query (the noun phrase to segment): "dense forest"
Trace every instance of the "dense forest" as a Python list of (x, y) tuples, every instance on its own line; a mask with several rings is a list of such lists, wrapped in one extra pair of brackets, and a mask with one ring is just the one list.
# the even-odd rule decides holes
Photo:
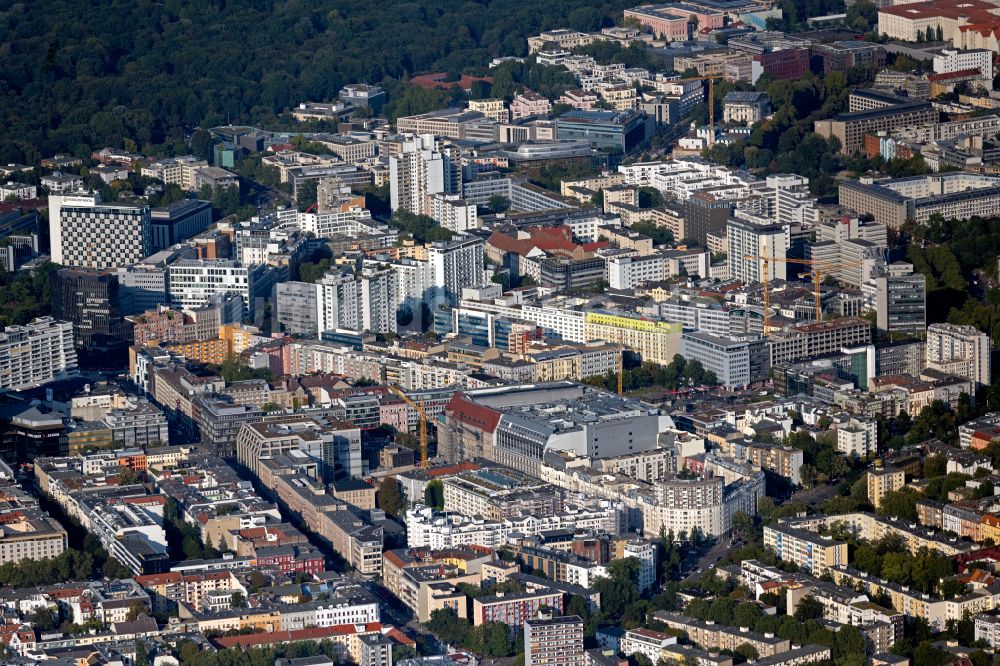
[(0, 125), (6, 130), (0, 138), (0, 162), (31, 162), (61, 150), (81, 154), (106, 145), (122, 146), (128, 138), (143, 153), (157, 155), (181, 152), (192, 129), (227, 123), (266, 123), (302, 100), (331, 100), (345, 83), (403, 81), (417, 72), (444, 71), (453, 74), (486, 65), (493, 56), (526, 55), (526, 36), (560, 26), (596, 29), (620, 19), (622, 8), (636, 4), (627, 0), (485, 0), (458, 2), (443, 0), (383, 0), (126, 0), (48, 0), (44, 2), (0, 1)]

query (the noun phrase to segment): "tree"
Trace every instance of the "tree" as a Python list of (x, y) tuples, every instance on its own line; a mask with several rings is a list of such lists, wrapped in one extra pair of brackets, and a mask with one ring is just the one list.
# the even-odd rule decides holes
[(29, 623), (36, 629), (41, 632), (51, 631), (59, 626), (59, 620), (58, 611), (50, 607), (43, 607), (35, 610), (29, 617)]
[(794, 615), (795, 619), (804, 622), (810, 620), (821, 619), (824, 614), (824, 608), (823, 604), (812, 596), (810, 595), (800, 600), (795, 609)]
[(241, 591), (237, 590), (231, 594), (230, 601), (231, 607), (236, 608), (243, 608), (247, 606), (247, 602), (244, 595)]
[(439, 479), (435, 479), (428, 482), (425, 487), (424, 498), (425, 504), (437, 510), (444, 510), (444, 497), (443, 484)]
[(511, 204), (510, 200), (506, 197), (502, 195), (494, 195), (489, 198), (488, 205), (489, 209), (494, 213), (502, 213), (506, 211), (510, 208)]
[(376, 496), (379, 508), (383, 509), (386, 513), (392, 516), (397, 517), (401, 516), (406, 509), (406, 499), (402, 492), (398, 481), (393, 477), (386, 477), (381, 483)]
[(136, 656), (134, 662), (134, 666), (149, 666), (148, 652), (145, 643), (142, 639), (137, 639), (135, 642), (135, 650)]
[(129, 578), (133, 575), (131, 570), (126, 567), (113, 558), (109, 558), (103, 567), (104, 576), (110, 579), (122, 579)]
[(742, 643), (735, 648), (734, 653), (740, 656), (746, 661), (754, 661), (760, 658), (758, 650), (752, 645), (748, 643)]

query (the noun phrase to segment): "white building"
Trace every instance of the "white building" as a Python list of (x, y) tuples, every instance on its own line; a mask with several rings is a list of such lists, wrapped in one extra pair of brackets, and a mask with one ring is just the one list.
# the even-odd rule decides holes
[(66, 174), (56, 171), (49, 175), (42, 176), (40, 180), (42, 187), (51, 194), (60, 194), (76, 192), (83, 190), (83, 180), (80, 176), (73, 174)]
[(983, 79), (992, 80), (994, 76), (993, 65), (993, 52), (986, 49), (971, 49), (967, 50), (949, 49), (942, 49), (940, 53), (933, 55), (933, 72), (938, 73), (949, 73), (976, 69), (980, 70)]
[(989, 385), (991, 381), (991, 349), (989, 336), (971, 326), (963, 326), (944, 323), (938, 323), (927, 326), (926, 357), (927, 366), (936, 369), (970, 379), (978, 385)]
[(464, 287), (478, 287), (484, 282), (484, 241), (479, 238), (461, 237), (449, 242), (435, 242), (428, 250), (428, 259), (431, 281), (434, 291), (434, 302), (456, 305)]
[(52, 262), (66, 266), (105, 269), (136, 263), (149, 254), (151, 246), (151, 214), (148, 206), (113, 203), (108, 204), (100, 203), (99, 198), (92, 196), (50, 196), (48, 200), (49, 206), (49, 228)]
[(258, 299), (270, 298), (272, 288), (277, 280), (280, 271), (266, 264), (246, 265), (230, 260), (179, 260), (168, 267), (169, 290), (172, 307), (185, 310), (205, 306), (215, 294), (234, 294), (242, 296), (247, 316), (253, 318)]
[[(727, 236), (729, 252), (728, 261), (731, 278), (740, 280), (746, 284), (769, 282), (773, 279), (786, 279), (786, 269), (784, 261), (790, 243), (785, 230), (781, 225), (759, 225), (752, 222), (733, 218), (727, 222)], [(765, 262), (764, 257), (769, 257), (771, 261)]]
[(740, 338), (718, 336), (703, 332), (686, 331), (682, 334), (680, 354), (689, 362), (697, 360), (708, 370), (714, 372), (719, 382), (726, 386), (745, 386), (766, 378), (767, 368), (766, 358), (767, 348), (764, 342), (755, 336), (747, 336)]
[(401, 153), (389, 157), (391, 207), (394, 212), (399, 209), (416, 214), (430, 215), (430, 195), (447, 193), (446, 158), (436, 147), (433, 135), (411, 135), (402, 142)]
[(0, 388), (18, 390), (40, 385), (50, 381), (66, 378), (77, 375), (77, 358), (73, 340), (73, 328), (70, 322), (58, 321), (48, 317), (35, 319), (23, 326), (9, 326), (0, 333)]
[(477, 204), (462, 199), (460, 195), (439, 193), (430, 196), (430, 208), (429, 215), (443, 227), (457, 233), (461, 233), (471, 229), (479, 228), (480, 224), (477, 215)]
[(37, 197), (37, 188), (33, 185), (27, 185), (22, 183), (12, 182), (0, 184), (0, 201), (8, 200), (12, 198), (18, 200), (33, 199)]
[(625, 544), (623, 554), (624, 558), (633, 557), (639, 561), (640, 567), (638, 581), (638, 586), (640, 593), (652, 588), (656, 582), (656, 549), (652, 542), (644, 539), (635, 539)]

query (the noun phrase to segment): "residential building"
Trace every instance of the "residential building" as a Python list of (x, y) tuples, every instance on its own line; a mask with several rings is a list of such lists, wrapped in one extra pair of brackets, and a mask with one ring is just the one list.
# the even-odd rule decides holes
[(780, 523), (773, 525), (767, 525), (764, 529), (764, 545), (772, 549), (778, 558), (795, 564), (803, 571), (819, 576), (836, 567), (848, 564), (848, 543), (818, 533), (784, 524)]
[(882, 499), (887, 493), (897, 491), (903, 488), (905, 484), (905, 474), (903, 469), (895, 467), (886, 467), (880, 464), (876, 463), (875, 467), (871, 468), (866, 474), (867, 484), (867, 495), (869, 500), (876, 509), (880, 507)]
[(435, 304), (444, 304), (457, 305), (464, 287), (479, 287), (484, 281), (484, 257), (485, 243), (481, 238), (471, 237), (460, 237), (450, 242), (442, 241), (434, 242), (427, 250), (431, 284), (434, 290), (432, 300)]
[(928, 325), (926, 347), (928, 367), (972, 380), (978, 386), (989, 385), (991, 381), (991, 347), (989, 335), (980, 331), (973, 327), (941, 323)]
[(400, 210), (415, 214), (430, 215), (431, 209), (431, 195), (444, 194), (456, 191), (454, 187), (450, 187), (450, 159), (438, 149), (433, 135), (429, 134), (405, 136), (401, 143), (401, 150), (389, 157), (391, 207), (393, 211)]
[(524, 624), (524, 666), (553, 666), (557, 664), (567, 666), (584, 666), (583, 621), (579, 616), (555, 616), (551, 613), (541, 613), (540, 617), (527, 620)]
[(37, 318), (22, 326), (9, 326), (0, 331), (0, 388), (18, 390), (42, 385), (48, 382), (69, 378), (78, 374), (76, 350), (74, 346), (73, 327), (70, 322), (56, 320), (50, 317)]

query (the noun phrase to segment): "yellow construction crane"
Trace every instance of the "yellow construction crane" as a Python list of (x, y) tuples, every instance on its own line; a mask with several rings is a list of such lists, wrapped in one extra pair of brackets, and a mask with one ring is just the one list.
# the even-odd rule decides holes
[(708, 104), (709, 124), (710, 128), (709, 146), (714, 145), (715, 141), (714, 124), (714, 81), (719, 78), (725, 78), (722, 74), (714, 73), (716, 74), (707, 74), (703, 76), (691, 77), (678, 80), (681, 81), (708, 80), (709, 83)]
[(404, 393), (402, 389), (394, 385), (389, 385), (389, 390), (399, 397), (410, 407), (416, 410), (419, 416), (420, 454), (420, 465), (422, 469), (428, 467), (428, 449), (427, 422), (426, 413), (423, 405), (412, 400)]
[[(812, 277), (815, 313), (815, 318), (817, 322), (822, 320), (821, 284), (823, 278), (841, 266), (861, 266), (856, 262), (847, 260), (836, 262), (820, 260), (801, 259), (788, 257), (774, 257), (766, 253), (762, 255), (743, 255), (744, 259), (761, 260), (764, 278), (762, 282), (763, 288), (763, 302), (764, 334), (769, 335), (770, 305), (770, 276), (769, 267), (771, 262), (803, 265), (811, 268), (808, 274)], [(802, 273), (798, 277), (804, 277), (807, 273)]]
[(618, 332), (618, 353), (617, 392), (619, 397), (623, 397), (623, 383), (624, 361), (624, 347), (622, 341), (622, 333)]

